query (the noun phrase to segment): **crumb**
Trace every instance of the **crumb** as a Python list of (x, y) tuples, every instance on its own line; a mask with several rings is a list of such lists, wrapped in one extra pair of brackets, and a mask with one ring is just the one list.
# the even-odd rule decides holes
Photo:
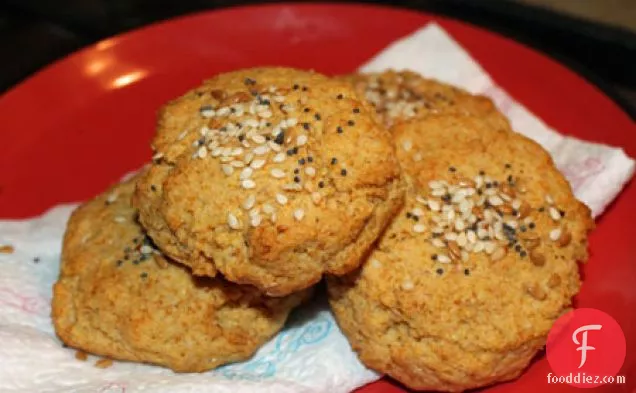
[(158, 257), (154, 259), (159, 268), (164, 269), (169, 266), (167, 262), (164, 258)]
[(76, 359), (82, 361), (86, 361), (88, 357), (87, 353), (80, 350), (78, 350), (77, 352), (76, 350), (75, 357)]
[(15, 250), (13, 246), (9, 245), (3, 245), (1, 246), (0, 247), (0, 254), (13, 254)]
[(104, 369), (111, 367), (113, 364), (113, 359), (103, 358), (96, 361), (95, 366), (95, 367), (99, 368)]

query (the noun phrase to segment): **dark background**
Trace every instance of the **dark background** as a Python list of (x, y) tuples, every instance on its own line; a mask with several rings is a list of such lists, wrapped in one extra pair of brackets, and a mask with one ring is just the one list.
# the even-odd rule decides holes
[[(584, 19), (525, 4), (528, 1), (496, 0), (424, 0), (414, 1), (373, 2), (436, 13), (475, 24), (500, 33), (544, 52), (575, 70), (603, 90), (636, 119), (636, 26), (636, 20), (633, 21), (634, 30)], [(254, 1), (235, 0), (231, 1), (214, 0), (0, 0), (0, 92), (7, 90), (44, 66), (80, 48), (112, 35), (175, 16), (202, 10), (253, 3)], [(608, 11), (619, 13), (623, 11), (618, 2), (619, 6)], [(581, 4), (588, 0), (569, 0)], [(608, 0), (589, 0), (600, 2)]]

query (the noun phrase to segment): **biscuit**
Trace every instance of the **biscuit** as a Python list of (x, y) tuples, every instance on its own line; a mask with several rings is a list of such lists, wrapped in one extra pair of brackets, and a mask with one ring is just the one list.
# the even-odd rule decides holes
[(130, 198), (134, 190), (134, 179), (114, 187), (108, 192), (80, 206), (71, 216), (64, 239), (60, 277), (53, 290), (52, 316), (56, 332), (63, 342), (72, 347), (108, 358), (150, 363), (165, 366), (179, 372), (201, 372), (231, 362), (247, 359), (262, 345), (281, 329), (290, 311), (309, 295), (306, 291), (282, 298), (267, 298), (253, 287), (236, 285), (217, 278), (197, 278), (191, 275), (187, 268), (169, 260), (159, 253), (136, 221), (136, 210), (130, 206)]
[(403, 203), (403, 185), (390, 134), (374, 120), (372, 107), (358, 99), (349, 84), (314, 73), (284, 68), (259, 68), (221, 74), (165, 106), (160, 113), (154, 146), (157, 152), (151, 169), (139, 180), (133, 202), (140, 212), (140, 220), (159, 248), (172, 258), (191, 267), (196, 275), (214, 276), (219, 271), (231, 282), (254, 285), (270, 296), (282, 296), (310, 286), (320, 280), (325, 271), (340, 276), (358, 267), (363, 255)]
[(354, 85), (359, 95), (364, 96), (375, 109), (381, 121), (388, 127), (400, 122), (421, 119), (433, 114), (473, 115), (485, 119), (498, 127), (509, 128), (508, 120), (497, 109), (490, 99), (481, 95), (474, 95), (464, 90), (432, 79), (427, 79), (412, 71), (397, 71), (389, 70), (381, 73), (361, 73), (344, 76), (343, 79)]
[(572, 297), (579, 291), (580, 283), (577, 262), (587, 259), (587, 234), (594, 225), (587, 207), (575, 199), (568, 183), (555, 167), (548, 153), (536, 143), (519, 134), (494, 127), (488, 121), (470, 116), (432, 115), (424, 119), (401, 124), (394, 129), (398, 157), (408, 184), (405, 207), (387, 229), (361, 269), (342, 277), (328, 277), (330, 303), (339, 324), (363, 363), (371, 368), (390, 375), (411, 388), (421, 390), (462, 391), (516, 378), (545, 343), (548, 332), (555, 320), (572, 306)]

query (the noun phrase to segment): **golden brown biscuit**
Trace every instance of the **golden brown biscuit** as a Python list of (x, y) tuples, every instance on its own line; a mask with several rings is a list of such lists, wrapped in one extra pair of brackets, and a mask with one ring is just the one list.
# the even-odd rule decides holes
[(79, 207), (70, 218), (63, 245), (61, 275), (54, 287), (52, 314), (57, 335), (69, 346), (109, 358), (151, 363), (165, 366), (180, 372), (198, 372), (211, 369), (226, 363), (247, 359), (263, 344), (281, 329), (291, 309), (300, 303), (308, 292), (302, 292), (283, 298), (266, 298), (253, 287), (236, 285), (220, 279), (194, 278), (187, 268), (168, 260), (156, 250), (136, 220), (136, 210), (130, 206), (130, 198), (134, 190), (134, 179), (113, 187), (110, 191)]
[(328, 278), (330, 302), (340, 326), (363, 362), (369, 367), (390, 375), (413, 389), (424, 390), (461, 391), (516, 378), (541, 348), (555, 319), (568, 309), (580, 285), (577, 262), (586, 260), (587, 233), (593, 226), (588, 208), (575, 199), (567, 182), (555, 167), (548, 153), (534, 142), (517, 133), (495, 128), (487, 121), (469, 116), (432, 116), (426, 119), (402, 124), (394, 129), (398, 156), (408, 183), (406, 204), (382, 237), (360, 270), (340, 278)]
[(400, 122), (424, 118), (429, 115), (436, 114), (471, 115), (481, 117), (501, 128), (509, 128), (509, 122), (498, 110), (490, 99), (481, 95), (473, 95), (462, 89), (431, 79), (427, 79), (412, 71), (397, 71), (389, 70), (381, 73), (364, 73), (348, 75), (343, 78), (354, 85), (357, 92), (368, 100), (375, 108), (378, 115), (388, 128)]
[(324, 272), (341, 275), (358, 267), (362, 256), (403, 203), (403, 186), (389, 133), (374, 121), (371, 108), (359, 100), (349, 85), (315, 73), (283, 68), (259, 68), (221, 74), (164, 107), (161, 112), (154, 145), (157, 151), (154, 166), (139, 181), (133, 203), (140, 211), (141, 222), (160, 249), (173, 258), (192, 267), (195, 274), (214, 276), (218, 269), (229, 281), (255, 285), (269, 295), (280, 296), (305, 288), (319, 281)]

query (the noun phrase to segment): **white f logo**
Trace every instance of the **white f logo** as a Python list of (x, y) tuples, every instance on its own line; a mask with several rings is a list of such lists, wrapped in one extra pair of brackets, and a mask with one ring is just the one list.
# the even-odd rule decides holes
[[(587, 345), (588, 331), (591, 330), (601, 330), (602, 325), (586, 325), (580, 327), (573, 332), (572, 339), (574, 343), (581, 346), (576, 349), (577, 351), (581, 351), (581, 362), (578, 368), (581, 368), (585, 364), (586, 360), (586, 354), (588, 350), (595, 350), (595, 348)], [(578, 342), (577, 335), (582, 331), (582, 342)]]

